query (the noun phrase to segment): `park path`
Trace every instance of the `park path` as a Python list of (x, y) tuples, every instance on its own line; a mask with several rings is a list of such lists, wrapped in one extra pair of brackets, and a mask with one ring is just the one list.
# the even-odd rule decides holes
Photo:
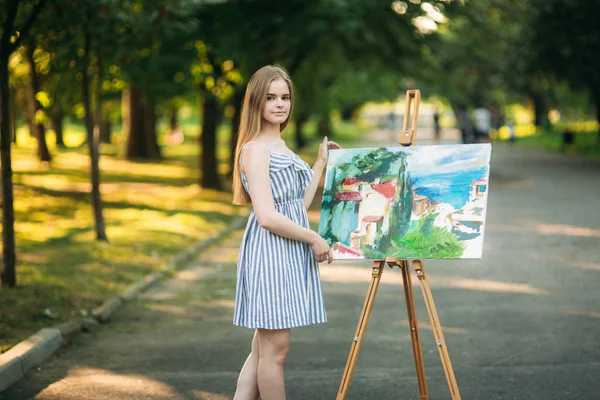
[[(491, 180), (483, 261), (429, 261), (425, 262), (462, 398), (482, 400), (503, 399), (600, 399), (600, 303), (598, 293), (600, 282), (600, 163), (564, 155), (498, 145), (493, 146)], [(120, 310), (109, 324), (90, 334), (84, 334), (0, 396), (0, 400), (193, 399), (219, 400), (232, 398), (236, 377), (248, 351), (252, 331), (232, 326), (236, 255), (242, 232), (238, 231), (205, 252), (185, 270), (154, 287), (139, 299)], [(294, 329), (286, 369), (288, 399), (334, 399), (370, 277), (369, 263), (335, 263), (321, 268), (329, 320), (328, 324)], [(387, 269), (383, 279), (347, 399), (419, 399), (399, 272)], [(419, 289), (415, 287), (430, 399), (449, 399), (448, 390)], [(388, 132), (374, 132), (365, 140), (378, 145), (395, 144)], [(456, 133), (447, 131), (443, 143), (456, 142)], [(420, 144), (431, 144), (426, 128), (420, 135)], [(311, 221), (318, 222), (318, 210), (311, 210)]]

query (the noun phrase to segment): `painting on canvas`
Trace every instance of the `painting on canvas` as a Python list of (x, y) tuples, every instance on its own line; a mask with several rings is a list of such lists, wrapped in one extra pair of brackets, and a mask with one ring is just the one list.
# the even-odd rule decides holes
[(486, 144), (397, 147), (331, 150), (329, 154), (321, 212), (319, 233), (333, 249), (335, 259), (380, 259), (390, 256), (415, 259), (434, 258), (446, 259), (450, 258), (475, 259), (482, 257), (487, 200), (489, 188), (489, 168), (491, 145)]

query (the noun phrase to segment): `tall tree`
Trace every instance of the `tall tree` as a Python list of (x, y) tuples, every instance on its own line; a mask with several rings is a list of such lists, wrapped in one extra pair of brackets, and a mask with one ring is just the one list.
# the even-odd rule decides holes
[(232, 61), (220, 59), (209, 45), (199, 41), (196, 45), (198, 56), (196, 61), (191, 67), (194, 82), (199, 91), (202, 108), (202, 122), (200, 140), (200, 163), (202, 172), (200, 183), (202, 187), (222, 190), (222, 185), (219, 173), (216, 143), (217, 143), (217, 129), (222, 116), (223, 104), (233, 96), (235, 90), (234, 85), (242, 80), (235, 69)]
[(528, 98), (533, 102), (537, 117), (537, 123), (541, 124), (546, 94), (543, 90), (543, 77), (532, 60), (533, 54), (529, 41), (531, 19), (535, 12), (530, 0), (490, 0), (483, 2), (470, 2), (462, 4), (454, 4), (444, 10), (445, 14), (438, 30), (427, 37), (424, 63), (417, 68), (415, 76), (419, 79), (424, 90), (447, 98), (458, 117), (464, 109), (474, 106), (489, 106), (493, 104), (502, 104), (509, 100), (524, 100)]
[(161, 158), (160, 149), (157, 142), (156, 122), (158, 105), (169, 100), (173, 97), (191, 91), (189, 67), (196, 55), (194, 45), (198, 22), (195, 16), (195, 9), (201, 2), (194, 0), (180, 0), (176, 2), (160, 0), (150, 0), (143, 3), (136, 1), (127, 1), (119, 3), (121, 12), (114, 13), (118, 25), (122, 32), (115, 40), (117, 57), (116, 61), (121, 70), (123, 78), (128, 84), (129, 90), (125, 99), (130, 103), (124, 104), (125, 110), (131, 113), (128, 117), (126, 155), (129, 159), (142, 159)]
[(12, 176), (12, 168), (11, 151), (12, 135), (9, 106), (8, 61), (10, 56), (27, 36), (39, 15), (46, 4), (46, 0), (41, 0), (24, 3), (11, 0), (2, 0), (0, 4), (0, 19), (2, 23), (2, 32), (0, 38), (0, 153), (3, 203), (2, 207), (3, 229), (2, 234), (3, 246), (2, 269), (0, 273), (0, 279), (3, 286), (16, 286), (16, 259), (14, 225), (14, 198)]
[[(95, 223), (96, 240), (107, 240), (105, 225), (103, 214), (100, 185), (101, 181), (99, 163), (100, 153), (99, 132), (98, 128), (100, 121), (94, 121), (93, 103), (95, 102), (97, 111), (101, 107), (102, 59), (103, 40), (109, 41), (113, 30), (109, 20), (101, 13), (102, 2), (70, 3), (70, 0), (61, 0), (61, 4), (68, 7), (56, 7), (53, 11), (54, 17), (50, 26), (54, 39), (51, 43), (57, 52), (67, 58), (69, 64), (77, 69), (76, 79), (80, 80), (81, 99), (84, 111), (84, 123), (88, 149), (90, 157), (91, 204)], [(95, 73), (97, 81), (101, 84), (96, 86), (95, 99), (91, 88)]]
[(91, 108), (90, 87), (90, 80), (88, 74), (90, 68), (91, 48), (91, 33), (88, 28), (92, 22), (92, 12), (90, 9), (84, 18), (85, 23), (83, 29), (83, 53), (81, 62), (82, 70), (82, 97), (85, 110), (85, 124), (87, 136), (87, 143), (90, 156), (90, 174), (92, 186), (91, 192), (92, 208), (95, 222), (96, 240), (108, 240), (106, 233), (100, 189), (100, 170), (99, 166), (100, 150), (99, 148), (100, 144), (99, 129), (101, 122), (101, 109), (102, 59), (100, 55), (96, 55), (96, 69), (98, 85), (96, 89), (96, 113), (95, 124), (93, 121), (93, 112)]
[(39, 119), (42, 112), (42, 108), (37, 96), (40, 90), (40, 79), (37, 70), (37, 64), (35, 59), (36, 41), (34, 38), (30, 38), (25, 47), (25, 52), (29, 67), (29, 87), (27, 88), (28, 94), (28, 106), (32, 110), (31, 115), (32, 121), (31, 126), (34, 130), (33, 135), (36, 139), (38, 144), (37, 154), (41, 162), (51, 162), (51, 157), (46, 140), (46, 133), (44, 121)]
[[(539, 11), (534, 23), (534, 45), (537, 51), (539, 65), (545, 70), (551, 73), (558, 79), (567, 81), (576, 88), (587, 90), (596, 109), (596, 119), (600, 125), (600, 57), (597, 45), (600, 41), (600, 25), (597, 17), (600, 13), (600, 1), (574, 2), (566, 0), (545, 0), (536, 2)], [(600, 126), (599, 124), (598, 143), (600, 143)]]

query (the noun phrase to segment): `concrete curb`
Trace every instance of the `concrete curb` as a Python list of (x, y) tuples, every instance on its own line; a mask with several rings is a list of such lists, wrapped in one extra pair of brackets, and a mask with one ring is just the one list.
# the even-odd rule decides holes
[(22, 378), (28, 370), (44, 361), (62, 345), (62, 339), (60, 331), (55, 328), (44, 328), (34, 334), (27, 339), (21, 342), (0, 356), (0, 391), (4, 390), (13, 383)]
[(99, 324), (109, 322), (111, 317), (123, 304), (134, 299), (141, 293), (163, 278), (169, 275), (194, 259), (198, 253), (230, 233), (243, 227), (247, 219), (247, 215), (237, 217), (226, 229), (217, 232), (200, 242), (190, 249), (181, 252), (174, 256), (172, 260), (168, 262), (163, 270), (149, 274), (140, 281), (132, 285), (118, 295), (112, 297), (92, 311), (93, 318), (74, 319), (49, 328), (42, 329), (4, 353), (0, 355), (0, 393), (25, 376), (30, 369), (38, 365), (51, 356), (61, 347), (82, 331), (91, 331), (96, 329)]

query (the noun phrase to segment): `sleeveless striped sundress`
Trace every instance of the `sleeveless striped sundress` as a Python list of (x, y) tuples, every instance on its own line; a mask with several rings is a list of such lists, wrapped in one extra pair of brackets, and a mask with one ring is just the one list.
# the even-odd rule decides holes
[[(233, 324), (249, 328), (282, 329), (327, 322), (322, 293), (318, 265), (309, 244), (280, 236), (261, 227), (252, 209), (241, 244), (237, 264), (237, 278), (235, 307)], [(270, 158), (270, 179), (275, 206), (277, 211), (303, 227), (310, 227), (303, 199), (306, 189), (314, 174), (310, 166), (297, 155), (291, 156), (273, 152), (263, 143), (259, 142), (268, 150)], [(245, 190), (249, 193), (247, 177), (242, 171), (241, 176)]]

